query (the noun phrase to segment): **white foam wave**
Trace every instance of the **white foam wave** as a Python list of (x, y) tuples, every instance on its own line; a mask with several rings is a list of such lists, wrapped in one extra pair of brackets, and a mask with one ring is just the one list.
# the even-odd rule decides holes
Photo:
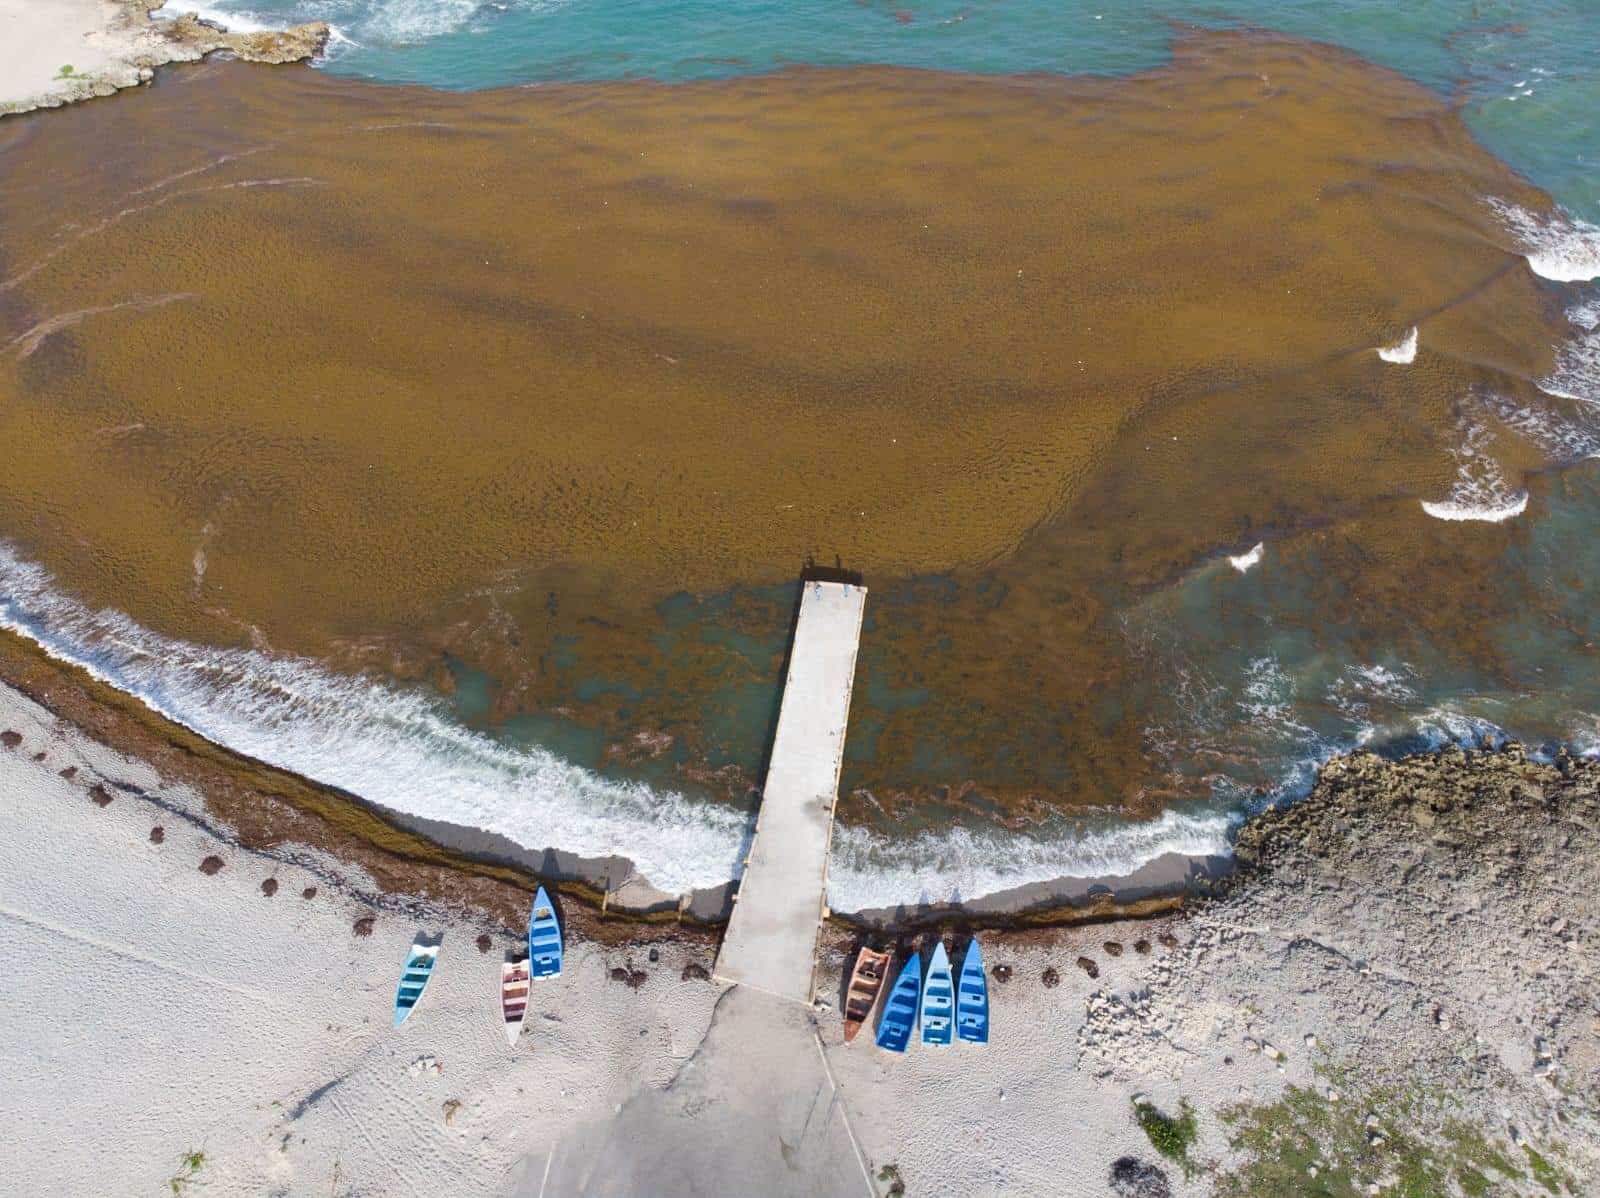
[(1379, 357), (1386, 362), (1398, 364), (1409, 364), (1414, 362), (1419, 344), (1419, 329), (1414, 325), (1401, 340), (1391, 345), (1378, 348), (1376, 351)]
[(895, 907), (899, 903), (960, 901), (1061, 877), (1122, 877), (1163, 854), (1224, 855), (1231, 853), (1229, 833), (1238, 818), (1219, 811), (1196, 815), (1169, 810), (1156, 819), (1142, 823), (1114, 825), (1080, 835), (1067, 833), (1044, 840), (1013, 833), (975, 833), (961, 826), (942, 834), (926, 833), (906, 839), (886, 840), (857, 827), (839, 827), (835, 836), (829, 887), (829, 905), (840, 911)]
[(1484, 504), (1454, 500), (1438, 501), (1421, 501), (1422, 508), (1428, 515), (1444, 521), (1500, 523), (1519, 516), (1525, 511), (1529, 496), (1525, 491), (1511, 500), (1500, 504)]
[[(454, 722), (442, 698), (382, 681), (332, 674), (306, 659), (251, 649), (219, 649), (161, 637), (119, 612), (94, 610), (56, 590), (48, 573), (0, 542), (0, 624), (218, 744), (361, 796), (398, 812), (496, 833), (536, 852), (550, 846), (585, 856), (625, 855), (651, 884), (670, 893), (718, 885), (737, 875), (750, 821), (735, 811), (636, 783), (605, 779), (537, 747), (510, 747)], [(1112, 824), (1081, 839), (1065, 831), (1059, 842), (1002, 832), (980, 835), (962, 830), (893, 842), (848, 826), (837, 829), (830, 873), (830, 902), (841, 911), (915, 901), (924, 893), (973, 897), (1032, 882), (1127, 873), (1163, 853), (1226, 853), (1229, 817), (1221, 812), (1197, 817), (1170, 812), (1149, 823)]]
[(1600, 422), (1581, 401), (1573, 410), (1562, 412), (1522, 405), (1502, 397), (1496, 397), (1489, 401), (1491, 409), (1504, 424), (1544, 451), (1555, 464), (1564, 464), (1600, 456)]
[(465, 26), (478, 12), (481, 6), (479, 0), (380, 0), (371, 6), (357, 27), (358, 36), (374, 41), (395, 45), (413, 44), (454, 32)]
[(363, 678), (333, 675), (308, 660), (244, 649), (217, 649), (160, 637), (118, 612), (93, 610), (55, 591), (47, 574), (0, 543), (0, 623), (220, 745), (350, 791), (398, 812), (496, 832), (533, 851), (553, 846), (586, 856), (625, 854), (654, 885), (672, 892), (722, 883), (735, 873), (747, 820), (739, 813), (638, 784), (606, 780), (538, 748), (511, 748), (451, 721), (441, 699)]
[(203, 21), (220, 27), (229, 32), (242, 33), (257, 32), (286, 27), (284, 22), (274, 22), (252, 11), (232, 8), (225, 4), (196, 3), (177, 0), (151, 14), (159, 19), (173, 19), (191, 12)]
[(1593, 307), (1581, 306), (1569, 312), (1568, 316), (1583, 332), (1566, 343), (1557, 351), (1555, 364), (1549, 375), (1538, 382), (1540, 389), (1555, 397), (1600, 404), (1600, 304)]
[(1241, 573), (1246, 573), (1261, 561), (1264, 553), (1264, 543), (1258, 542), (1253, 548), (1244, 554), (1235, 556), (1229, 555), (1228, 560), (1233, 569)]
[(1447, 521), (1473, 521), (1499, 523), (1523, 514), (1529, 499), (1527, 491), (1512, 492), (1497, 461), (1488, 450), (1490, 434), (1484, 425), (1472, 423), (1467, 426), (1462, 444), (1452, 452), (1458, 464), (1457, 478), (1447, 498), (1441, 501), (1421, 501), (1422, 510), (1434, 518)]
[(1442, 704), (1414, 717), (1412, 724), (1414, 731), (1423, 738), (1429, 748), (1436, 750), (1452, 745), (1467, 747), (1489, 746), (1501, 747), (1511, 739), (1500, 725), (1489, 719)]
[(1537, 274), (1555, 281), (1574, 282), (1600, 278), (1600, 227), (1558, 210), (1548, 217), (1538, 216), (1519, 205), (1491, 197), (1487, 202), (1504, 221), (1517, 239), (1530, 266)]

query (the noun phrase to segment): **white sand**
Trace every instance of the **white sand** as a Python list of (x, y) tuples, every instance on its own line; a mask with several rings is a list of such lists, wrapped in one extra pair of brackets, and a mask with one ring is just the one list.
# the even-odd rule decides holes
[(100, 76), (119, 54), (119, 39), (109, 33), (118, 9), (107, 0), (0, 0), (0, 104), (67, 90), (66, 80), (59, 78), (62, 67), (70, 65), (75, 75)]
[[(736, 1192), (733, 1165), (775, 1169), (767, 1193), (870, 1194), (861, 1167), (897, 1163), (913, 1194), (1100, 1194), (1113, 1157), (1149, 1151), (1128, 1110), (1132, 1085), (1098, 1079), (1074, 1067), (1088, 981), (1067, 965), (1059, 989), (1038, 986), (1043, 956), (1016, 957), (1018, 980), (994, 989), (995, 1041), (986, 1049), (921, 1050), (893, 1059), (863, 1041), (844, 1049), (834, 1013), (819, 1018), (827, 1065), (805, 1010), (745, 991), (679, 979), (687, 950), (667, 943), (653, 965), (644, 946), (611, 953), (570, 941), (564, 976), (537, 987), (522, 1045), (509, 1052), (497, 1016), (501, 944), (480, 955), (471, 917), (380, 906), (372, 936), (355, 938), (352, 922), (373, 909), (349, 868), (287, 845), (268, 855), (250, 853), (205, 828), (197, 796), (68, 728), (18, 693), (0, 686), (0, 727), (21, 732), (23, 744), (0, 755), (0, 925), (10, 947), (0, 997), (5, 1084), (0, 1090), (0, 1122), (9, 1138), (6, 1189), (31, 1195), (160, 1194), (187, 1152), (204, 1151), (204, 1195), (630, 1193), (640, 1175), (661, 1179), (660, 1195), (683, 1192), (649, 1169), (652, 1161), (688, 1159), (702, 1193)], [(390, 1028), (394, 985), (407, 945), (418, 931), (444, 933), (441, 963), (413, 1017), (398, 1033)], [(606, 976), (623, 959), (650, 975), (636, 992)], [(102, 809), (87, 796), (96, 778), (116, 797)], [(214, 852), (227, 866), (208, 878), (196, 866)], [(281, 887), (270, 899), (259, 888), (269, 876)], [(155, 823), (165, 826), (164, 844), (148, 840)], [(411, 1068), (431, 1056), (441, 1073)]]
[(162, 7), (163, 0), (0, 0), (0, 115), (63, 105), (151, 81), (155, 69), (171, 62), (195, 61), (216, 50), (226, 49), (247, 60), (282, 63), (318, 54), (328, 35), (328, 27), (319, 21), (280, 31), (256, 30), (228, 33), (201, 24), (180, 9), (175, 19), (152, 22), (148, 12)]
[[(194, 1192), (209, 1195), (779, 1195), (863, 1197), (884, 1165), (895, 1165), (910, 1195), (1107, 1195), (1111, 1163), (1126, 1155), (1161, 1165), (1177, 1198), (1208, 1193), (1213, 1173), (1237, 1167), (1222, 1113), (1235, 1102), (1272, 1103), (1293, 1083), (1353, 1112), (1356, 1141), (1322, 1146), (1389, 1193), (1399, 1174), (1358, 1121), (1396, 1068), (1516, 1162), (1530, 1138), (1583, 1188), (1600, 1173), (1600, 1129), (1582, 1104), (1600, 1073), (1600, 1021), (1593, 1021), (1592, 887), (1593, 781), (1577, 780), (1565, 805), (1538, 807), (1496, 871), (1445, 858), (1453, 841), (1396, 836), (1417, 819), (1407, 797), (1358, 844), (1295, 848), (1276, 870), (1177, 921), (1098, 926), (1017, 941), (989, 937), (987, 959), (1015, 970), (1009, 983), (992, 985), (993, 1042), (887, 1056), (864, 1038), (845, 1048), (837, 1013), (679, 975), (686, 963), (710, 967), (710, 948), (667, 943), (608, 950), (569, 938), (564, 976), (536, 987), (527, 1030), (515, 1052), (506, 1047), (497, 1009), (503, 942), (481, 955), (475, 917), (373, 892), (360, 872), (291, 844), (251, 853), (206, 823), (198, 796), (87, 738), (0, 685), (0, 729), (22, 737), (0, 751), (0, 925), (9, 952), (0, 981), (0, 1123), (7, 1147), (0, 1191), (32, 1196), (166, 1193), (186, 1154), (205, 1152)], [(1155, 1155), (1133, 1115), (1139, 1092), (1170, 1114), (1187, 1102), (1198, 1120), (1191, 1178)], [(407, 945), (418, 932), (444, 935), (440, 966), (406, 1027), (390, 1028), (394, 986)], [(1451, 1159), (1438, 1127), (1409, 1106), (1382, 1116)], [(1370, 798), (1336, 793), (1321, 810), (1332, 826)], [(1494, 1193), (1543, 1194), (1527, 1170), (1495, 1181)], [(1345, 889), (1354, 867), (1338, 853), (1371, 853), (1391, 855)], [(826, 952), (818, 992), (836, 1000), (842, 960)], [(648, 974), (636, 989), (610, 979), (614, 967)], [(373, 935), (355, 937), (353, 922), (375, 910)], [(227, 862), (214, 877), (196, 868), (209, 853)], [(1094, 981), (1073, 964), (1080, 954), (1097, 965)], [(90, 796), (97, 782), (113, 800), (102, 808)], [(1525, 872), (1506, 862), (1543, 853)]]

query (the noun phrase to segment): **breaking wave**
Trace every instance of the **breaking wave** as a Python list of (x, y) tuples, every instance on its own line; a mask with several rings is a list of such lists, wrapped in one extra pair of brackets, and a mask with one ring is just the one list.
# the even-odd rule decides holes
[[(444, 701), (420, 689), (326, 671), (308, 659), (244, 649), (206, 647), (160, 636), (117, 611), (96, 611), (56, 590), (48, 573), (0, 542), (0, 624), (219, 745), (344, 790), (400, 813), (500, 834), (531, 851), (552, 847), (588, 857), (627, 855), (651, 884), (670, 893), (715, 886), (737, 876), (751, 821), (737, 811), (638, 783), (606, 779), (538, 747), (510, 747), (453, 720)], [(1170, 812), (1148, 823), (1113, 823), (1087, 836), (1045, 840), (1009, 833), (978, 835), (962, 830), (893, 841), (858, 828), (838, 827), (830, 870), (830, 902), (839, 911), (912, 902), (927, 893), (972, 897), (1037, 881), (1128, 873), (1163, 853), (1226, 853), (1230, 817), (1222, 813), (1192, 816)]]
[(1409, 364), (1415, 361), (1419, 340), (1419, 329), (1414, 325), (1406, 335), (1394, 344), (1378, 348), (1376, 352), (1381, 359), (1387, 362), (1398, 364)]
[(1575, 306), (1567, 312), (1568, 320), (1581, 332), (1558, 349), (1555, 365), (1550, 374), (1539, 381), (1538, 386), (1547, 394), (1560, 398), (1600, 404), (1600, 301), (1590, 301)]
[(1067, 877), (1120, 877), (1167, 853), (1195, 856), (1231, 854), (1230, 833), (1241, 817), (1220, 811), (1195, 815), (1169, 810), (1152, 821), (1134, 824), (1117, 824), (1080, 835), (1068, 833), (1046, 839), (1014, 834), (986, 834), (958, 827), (946, 832), (888, 841), (855, 827), (840, 826), (835, 833), (829, 888), (830, 905), (841, 912), (893, 907), (900, 903), (963, 901), (1033, 883)]
[(1548, 217), (1539, 216), (1516, 204), (1491, 198), (1488, 203), (1507, 225), (1516, 238), (1531, 268), (1541, 276), (1555, 281), (1576, 282), (1600, 278), (1600, 227), (1558, 210)]
[(327, 672), (308, 660), (249, 649), (219, 649), (161, 637), (116, 611), (95, 611), (55, 590), (47, 573), (0, 543), (0, 624), (37, 642), (54, 657), (79, 665), (101, 680), (136, 697), (158, 712), (223, 746), (353, 793), (397, 812), (495, 832), (535, 851), (553, 845), (588, 857), (625, 851), (654, 885), (670, 891), (721, 884), (735, 872), (747, 823), (743, 814), (631, 783), (603, 779), (542, 749), (508, 747), (451, 720), (442, 701), (418, 690)]
[(1490, 433), (1484, 425), (1474, 423), (1468, 426), (1462, 445), (1452, 452), (1458, 464), (1457, 479), (1446, 499), (1439, 501), (1421, 501), (1422, 508), (1429, 516), (1446, 521), (1475, 521), (1497, 523), (1516, 517), (1525, 511), (1529, 497), (1526, 491), (1512, 491), (1499, 464), (1487, 449)]
[(1233, 569), (1240, 573), (1246, 573), (1261, 561), (1264, 553), (1264, 542), (1258, 542), (1253, 548), (1241, 555), (1229, 555), (1228, 560)]

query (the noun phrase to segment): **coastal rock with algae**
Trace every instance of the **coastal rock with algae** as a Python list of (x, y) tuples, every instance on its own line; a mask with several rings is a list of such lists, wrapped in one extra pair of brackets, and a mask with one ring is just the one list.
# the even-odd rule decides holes
[[(164, 7), (166, 0), (105, 0), (99, 3), (65, 5), (24, 26), (18, 38), (25, 42), (14, 51), (21, 62), (0, 92), (0, 115), (20, 113), (46, 107), (57, 107), (152, 81), (155, 69), (172, 63), (197, 61), (214, 52), (225, 51), (245, 61), (278, 64), (306, 60), (322, 52), (331, 31), (325, 21), (310, 22), (279, 30), (228, 32), (188, 12), (169, 20), (152, 20), (152, 14)], [(48, 73), (42, 75), (32, 67), (48, 62)], [(75, 61), (55, 65), (65, 55)]]

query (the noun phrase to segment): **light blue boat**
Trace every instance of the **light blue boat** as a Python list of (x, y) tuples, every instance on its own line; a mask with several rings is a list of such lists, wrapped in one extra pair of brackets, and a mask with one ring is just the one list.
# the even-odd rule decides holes
[(940, 940), (933, 951), (923, 988), (919, 1013), (922, 1040), (925, 1045), (947, 1046), (952, 1042), (953, 988), (951, 968), (944, 944)]
[(531, 977), (536, 978), (559, 975), (562, 967), (562, 943), (560, 926), (554, 907), (542, 885), (537, 892), (530, 917), (528, 932), (529, 966)]
[(969, 943), (960, 972), (956, 1003), (957, 1019), (957, 1037), (963, 1042), (987, 1044), (989, 1033), (989, 1005), (984, 967), (978, 941), (975, 936)]
[(909, 1043), (916, 1018), (921, 982), (921, 956), (914, 952), (903, 967), (892, 987), (880, 1018), (875, 1040), (878, 1047), (894, 1053), (904, 1053)]
[(396, 994), (394, 1014), (394, 1025), (397, 1029), (408, 1018), (420, 999), (437, 961), (439, 946), (418, 941), (410, 947)]

